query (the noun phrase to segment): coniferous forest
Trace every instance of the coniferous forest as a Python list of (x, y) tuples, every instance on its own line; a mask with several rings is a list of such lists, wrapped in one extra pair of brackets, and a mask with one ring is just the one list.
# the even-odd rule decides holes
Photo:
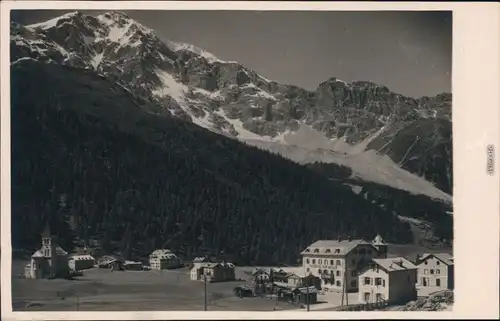
[[(47, 222), (65, 250), (70, 251), (79, 241), (97, 239), (106, 253), (119, 252), (130, 258), (145, 256), (156, 248), (167, 247), (187, 257), (211, 253), (221, 254), (239, 264), (258, 264), (295, 263), (299, 252), (310, 243), (318, 239), (346, 236), (373, 238), (377, 232), (388, 240), (404, 243), (413, 242), (409, 224), (401, 221), (392, 211), (376, 206), (339, 181), (330, 179), (323, 171), (299, 165), (280, 157), (211, 132), (184, 121), (154, 114), (155, 107), (139, 100), (123, 88), (91, 72), (53, 64), (43, 64), (28, 59), (11, 67), (12, 238), (13, 248), (38, 248), (40, 235)], [(451, 222), (439, 221), (443, 238), (451, 234)]]

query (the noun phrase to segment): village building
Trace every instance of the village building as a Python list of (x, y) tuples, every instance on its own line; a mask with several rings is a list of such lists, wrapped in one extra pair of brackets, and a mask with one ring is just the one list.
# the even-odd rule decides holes
[(75, 271), (79, 271), (92, 268), (95, 266), (95, 258), (90, 255), (73, 255), (68, 259), (68, 263), (70, 270)]
[(175, 254), (171, 250), (167, 249), (158, 249), (151, 253), (149, 257), (149, 262), (151, 269), (157, 270), (170, 269), (179, 268), (182, 264), (182, 260)]
[(97, 266), (100, 268), (104, 268), (116, 270), (123, 270), (124, 268), (123, 266), (126, 260), (120, 257), (116, 256), (113, 256), (107, 255), (102, 257), (98, 259)]
[(414, 264), (405, 258), (401, 257), (387, 258), (374, 259), (362, 269), (359, 278), (359, 303), (374, 303), (401, 304), (417, 299), (417, 295), (416, 286), (417, 268)]
[(131, 261), (127, 260), (123, 262), (123, 269), (126, 270), (143, 270), (143, 266), (142, 262), (135, 261)]
[(32, 255), (30, 264), (25, 266), (25, 278), (59, 278), (68, 277), (70, 273), (68, 262), (68, 253), (61, 248), (57, 243), (56, 238), (51, 233), (48, 225), (42, 234), (42, 247)]
[(360, 239), (353, 239), (349, 238), (345, 239), (338, 238), (337, 240), (324, 240), (316, 241), (301, 252), (303, 259), (303, 268), (306, 275), (311, 274), (321, 279), (321, 287), (329, 290), (336, 291), (356, 292), (358, 289), (358, 273), (360, 269), (374, 258), (383, 258), (387, 257), (387, 245), (378, 234), (371, 243)]
[(231, 281), (235, 280), (235, 268), (234, 264), (227, 262), (202, 262), (200, 263), (193, 263), (190, 267), (189, 272), (191, 280), (195, 280), (211, 282), (218, 282)]
[(418, 275), (417, 288), (421, 289), (429, 293), (447, 289), (450, 290), (454, 289), (454, 261), (452, 255), (445, 253), (437, 253), (431, 254), (427, 253), (417, 258)]
[(284, 300), (292, 302), (299, 302), (305, 304), (314, 304), (318, 302), (317, 297), (318, 293), (318, 289), (313, 286), (308, 287), (304, 287), (292, 289), (282, 288), (277, 291), (278, 300)]

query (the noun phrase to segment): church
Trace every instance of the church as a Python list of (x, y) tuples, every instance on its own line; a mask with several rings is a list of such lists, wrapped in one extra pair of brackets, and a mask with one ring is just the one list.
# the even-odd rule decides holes
[(65, 251), (57, 244), (56, 239), (51, 233), (48, 224), (42, 235), (42, 247), (31, 256), (31, 263), (25, 266), (25, 278), (63, 278), (69, 276), (68, 253)]

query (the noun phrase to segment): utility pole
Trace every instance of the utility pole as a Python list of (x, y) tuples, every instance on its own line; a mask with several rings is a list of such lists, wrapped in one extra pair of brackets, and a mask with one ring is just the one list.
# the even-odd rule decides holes
[(310, 285), (306, 284), (306, 300), (307, 310), (309, 313), (310, 309), (309, 294), (309, 286)]
[(204, 310), (207, 311), (207, 282), (206, 275), (204, 272)]
[(347, 289), (348, 291), (347, 280), (347, 263), (346, 261), (346, 266), (344, 276), (344, 287), (346, 294), (345, 293), (346, 297), (346, 303), (347, 307), (349, 305), (348, 300), (348, 294)]

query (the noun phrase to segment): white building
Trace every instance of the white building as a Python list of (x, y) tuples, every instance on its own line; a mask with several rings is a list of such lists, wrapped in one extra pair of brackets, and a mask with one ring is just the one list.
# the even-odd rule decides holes
[(311, 274), (321, 279), (321, 287), (336, 291), (341, 291), (354, 292), (358, 290), (358, 273), (361, 267), (370, 262), (372, 258), (383, 258), (387, 256), (387, 245), (378, 234), (373, 241), (369, 242), (359, 239), (352, 239), (322, 240), (314, 242), (302, 252), (304, 275)]
[(182, 260), (175, 254), (171, 251), (167, 249), (158, 249), (151, 253), (149, 257), (149, 261), (151, 268), (157, 270), (168, 269), (179, 268), (182, 264)]
[(417, 257), (418, 277), (417, 287), (423, 292), (430, 293), (448, 289), (449, 290), (454, 289), (454, 261), (452, 255), (445, 253), (437, 253), (431, 254), (427, 253), (418, 258)]
[(379, 303), (385, 301), (390, 304), (404, 304), (417, 298), (416, 284), (417, 272), (417, 267), (411, 262), (405, 258), (401, 257), (393, 258), (374, 259), (362, 269), (359, 278), (359, 303)]
[(212, 282), (235, 281), (235, 268), (234, 264), (227, 262), (202, 262), (200, 263), (193, 263), (190, 267), (189, 272), (191, 280), (195, 280), (204, 281), (206, 277), (206, 282)]
[(96, 263), (95, 258), (90, 255), (73, 255), (68, 259), (68, 263), (70, 270), (75, 271), (79, 271), (87, 269), (93, 268)]
[(57, 278), (69, 276), (68, 253), (59, 246), (50, 232), (48, 225), (42, 235), (42, 247), (32, 255), (30, 264), (25, 266), (25, 278), (46, 278), (53, 277)]

